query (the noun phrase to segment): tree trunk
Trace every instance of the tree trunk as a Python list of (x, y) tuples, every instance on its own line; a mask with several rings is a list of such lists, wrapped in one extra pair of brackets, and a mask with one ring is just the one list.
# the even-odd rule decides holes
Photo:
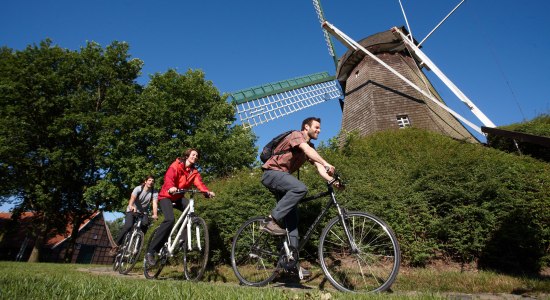
[(40, 260), (41, 248), (43, 243), (43, 239), (40, 235), (36, 240), (33, 247), (32, 251), (27, 262), (39, 262)]
[(31, 253), (27, 262), (40, 262), (41, 252), (42, 254), (42, 248), (44, 244), (48, 230), (44, 227), (40, 225), (38, 232), (35, 233), (37, 237), (35, 242)]

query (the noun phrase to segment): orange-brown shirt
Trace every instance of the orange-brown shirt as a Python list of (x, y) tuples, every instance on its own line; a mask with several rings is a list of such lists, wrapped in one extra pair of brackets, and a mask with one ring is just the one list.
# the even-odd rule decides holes
[(273, 153), (276, 153), (286, 151), (284, 154), (274, 155), (265, 162), (262, 166), (262, 169), (275, 170), (292, 173), (300, 168), (307, 159), (307, 157), (303, 151), (298, 147), (302, 143), (308, 143), (311, 147), (315, 146), (311, 143), (306, 141), (304, 134), (300, 131), (294, 131), (280, 142), (278, 146), (274, 149)]

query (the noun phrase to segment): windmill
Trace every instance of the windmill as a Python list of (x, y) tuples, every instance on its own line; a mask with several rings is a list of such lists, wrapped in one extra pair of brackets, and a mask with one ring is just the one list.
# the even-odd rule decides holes
[[(479, 141), (464, 127), (464, 123), (476, 132), (483, 134), (480, 127), (470, 122), (448, 107), (441, 98), (422, 70), (432, 70), (449, 88), (480, 120), (487, 127), (496, 127), (439, 69), (419, 48), (424, 41), (417, 43), (408, 29), (395, 27), (389, 30), (372, 35), (358, 42), (355, 41), (326, 20), (319, 0), (313, 0), (313, 4), (322, 27), (329, 54), (333, 58), (336, 69), (336, 76), (330, 76), (327, 72), (315, 74), (242, 90), (231, 94), (240, 120), (246, 128), (256, 126), (331, 99), (339, 99), (342, 110), (342, 132), (358, 131), (362, 136), (378, 131), (411, 126), (437, 132), (458, 139), (475, 143)], [(349, 49), (343, 56), (337, 59), (332, 41), (331, 35)], [(465, 0), (461, 1), (437, 26), (426, 38), (450, 16)]]

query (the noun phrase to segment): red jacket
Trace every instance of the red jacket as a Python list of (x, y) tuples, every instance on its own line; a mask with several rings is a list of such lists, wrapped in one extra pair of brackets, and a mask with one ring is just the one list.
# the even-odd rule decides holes
[(202, 179), (198, 171), (193, 167), (186, 167), (185, 162), (177, 158), (168, 168), (165, 174), (164, 181), (163, 185), (159, 193), (158, 199), (160, 200), (168, 197), (172, 201), (174, 201), (182, 198), (184, 196), (182, 194), (178, 195), (169, 195), (168, 190), (172, 187), (176, 187), (179, 189), (187, 189), (193, 184), (196, 188), (202, 192), (210, 192), (206, 186), (202, 181)]

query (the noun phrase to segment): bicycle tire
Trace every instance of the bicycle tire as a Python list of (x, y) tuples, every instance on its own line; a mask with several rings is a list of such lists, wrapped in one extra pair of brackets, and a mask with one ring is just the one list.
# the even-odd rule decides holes
[(139, 258), (143, 245), (144, 233), (139, 230), (134, 230), (132, 234), (125, 245), (125, 248), (122, 256), (123, 258), (123, 263), (119, 269), (119, 273), (125, 275), (129, 273), (133, 269)]
[(261, 230), (260, 227), (265, 224), (264, 217), (255, 217), (246, 221), (238, 230), (233, 240), (231, 251), (231, 261), (233, 270), (236, 276), (243, 285), (254, 286), (258, 287), (267, 285), (276, 277), (279, 265), (280, 252), (279, 243), (280, 237), (275, 237)]
[(126, 233), (117, 253), (118, 260), (119, 262), (117, 270), (120, 274), (121, 270), (125, 267), (125, 256), (124, 256), (132, 233), (131, 232), (127, 232), (129, 233)]
[[(160, 249), (162, 250), (158, 253), (155, 253), (155, 264), (150, 266), (147, 262), (146, 258), (144, 257), (143, 263), (144, 269), (144, 276), (148, 279), (155, 279), (158, 277), (162, 270), (165, 264), (167, 259), (166, 256), (164, 249)], [(149, 248), (149, 246), (154, 238), (157, 232), (158, 228), (157, 227), (151, 235), (147, 244), (147, 248)]]
[[(191, 219), (191, 232), (192, 236), (191, 243), (191, 250), (189, 250), (189, 239), (182, 245), (183, 257), (184, 275), (187, 280), (196, 281), (201, 279), (205, 271), (209, 256), (209, 239), (208, 228), (204, 219), (196, 216)], [(198, 229), (199, 231), (200, 240), (197, 240), (196, 230)]]
[(344, 218), (352, 239), (358, 247), (358, 253), (352, 253), (339, 215), (328, 222), (321, 235), (318, 250), (321, 267), (325, 275), (334, 287), (341, 291), (350, 292), (382, 292), (390, 288), (397, 276), (401, 259), (398, 241), (393, 231), (384, 221), (373, 215), (363, 212), (348, 212)]
[(118, 250), (117, 251), (114, 257), (112, 269), (116, 272), (119, 271), (120, 265), (121, 265), (122, 255), (123, 253), (122, 248)]

